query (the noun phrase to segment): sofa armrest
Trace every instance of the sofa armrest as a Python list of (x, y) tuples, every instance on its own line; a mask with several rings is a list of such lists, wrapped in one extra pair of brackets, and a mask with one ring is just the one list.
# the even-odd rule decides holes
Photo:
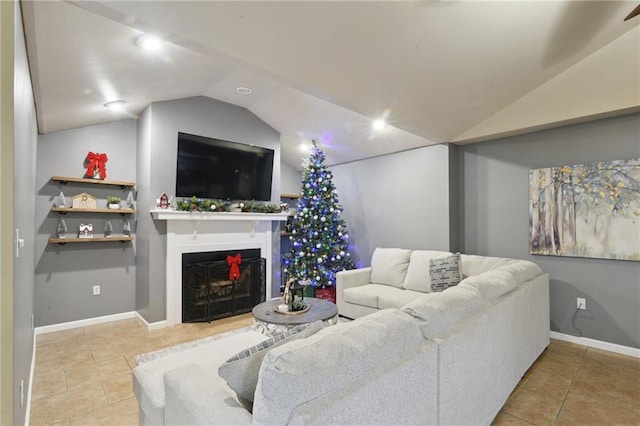
[(345, 289), (365, 285), (370, 283), (371, 275), (371, 267), (370, 267), (341, 271), (336, 274), (336, 289), (339, 293)]
[(336, 302), (339, 312), (343, 312), (344, 302), (343, 291), (346, 289), (365, 285), (370, 283), (371, 275), (371, 267), (370, 267), (341, 271), (336, 274)]
[(187, 364), (168, 371), (164, 373), (165, 395), (165, 425), (171, 425), (182, 426), (186, 424), (191, 425), (250, 425), (252, 421), (252, 415), (232, 397), (226, 388), (215, 384), (204, 370), (196, 364)]

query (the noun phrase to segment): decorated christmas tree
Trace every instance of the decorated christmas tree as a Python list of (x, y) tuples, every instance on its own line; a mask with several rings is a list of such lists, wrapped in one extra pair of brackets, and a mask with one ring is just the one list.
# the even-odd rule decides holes
[(337, 191), (332, 181), (332, 173), (324, 166), (325, 155), (314, 141), (310, 156), (303, 171), (301, 192), (297, 211), (293, 219), (290, 238), (292, 250), (283, 258), (283, 271), (286, 280), (293, 278), (303, 284), (307, 283), (314, 287), (335, 286), (335, 277), (337, 272), (354, 268), (354, 263), (348, 250), (349, 237), (345, 222), (339, 217), (343, 209), (339, 203)]

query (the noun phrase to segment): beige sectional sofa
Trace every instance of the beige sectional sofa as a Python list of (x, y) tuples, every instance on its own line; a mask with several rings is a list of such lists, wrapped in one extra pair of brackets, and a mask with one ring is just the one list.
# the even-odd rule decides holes
[[(218, 340), (199, 352), (177, 353), (170, 359), (152, 361), (134, 369), (134, 389), (141, 405), (141, 424), (176, 424), (339, 425), (408, 424), (433, 425), (489, 425), (525, 372), (549, 343), (549, 316), (548, 277), (533, 263), (519, 260), (461, 255), (463, 279), (458, 285), (437, 293), (427, 291), (427, 278), (407, 282), (412, 266), (426, 274), (427, 258), (449, 257), (447, 252), (408, 252), (409, 263), (421, 259), (413, 265), (399, 262), (408, 255), (402, 251), (379, 249), (367, 271), (347, 271), (338, 274), (340, 310), (360, 318), (325, 328), (310, 336), (287, 342), (268, 351), (261, 362), (256, 379), (252, 414), (240, 404), (235, 394), (216, 373), (222, 358), (241, 345), (238, 340), (256, 341), (261, 339), (252, 330), (248, 336)], [(348, 289), (360, 288), (361, 293), (350, 299)], [(385, 308), (386, 304), (403, 302), (404, 306)], [(375, 270), (387, 262), (385, 269)]]

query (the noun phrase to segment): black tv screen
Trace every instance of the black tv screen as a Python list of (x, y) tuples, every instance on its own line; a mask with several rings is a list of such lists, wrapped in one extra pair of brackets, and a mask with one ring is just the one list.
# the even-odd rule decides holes
[(176, 179), (176, 197), (193, 197), (216, 199), (270, 201), (271, 197), (272, 176), (274, 151), (270, 149), (228, 141), (188, 134), (180, 132), (178, 136), (177, 170)]

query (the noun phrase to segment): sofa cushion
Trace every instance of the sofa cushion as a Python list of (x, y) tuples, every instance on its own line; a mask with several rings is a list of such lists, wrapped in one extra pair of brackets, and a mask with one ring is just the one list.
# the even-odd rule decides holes
[(432, 338), (443, 334), (456, 324), (480, 310), (484, 302), (482, 296), (475, 288), (455, 286), (442, 292), (426, 294), (404, 306), (402, 310), (416, 319), (421, 330), (425, 338)]
[(409, 263), (411, 250), (392, 248), (376, 248), (372, 256), (371, 265), (371, 283), (380, 284), (402, 288)]
[(404, 288), (407, 289), (426, 293), (431, 292), (431, 282), (429, 270), (429, 264), (430, 260), (450, 256), (454, 253), (443, 251), (415, 250), (411, 252), (409, 264), (404, 282)]
[(347, 323), (342, 323), (326, 328), (307, 339), (302, 339), (274, 349), (266, 355), (260, 372), (253, 414), (253, 424), (287, 424), (295, 409), (310, 401), (316, 401), (334, 393), (363, 375), (392, 361), (425, 342), (415, 320), (400, 310), (392, 309), (377, 312)]
[(245, 407), (250, 408), (250, 404), (254, 399), (255, 390), (258, 379), (259, 370), (266, 353), (275, 347), (296, 339), (307, 337), (319, 331), (324, 326), (320, 320), (312, 323), (298, 325), (281, 333), (279, 333), (255, 345), (240, 351), (229, 359), (218, 368), (218, 373), (236, 393), (240, 401)]
[[(226, 386), (217, 386), (213, 384), (208, 374), (196, 364), (186, 364), (165, 372), (164, 377), (166, 401), (164, 416), (164, 422), (148, 422), (153, 425), (175, 426), (196, 425), (222, 425), (226, 426), (239, 425), (251, 425), (251, 414), (233, 398)], [(143, 425), (148, 423), (139, 422)], [(211, 421), (215, 418), (215, 423)]]
[(393, 308), (398, 309), (403, 307), (403, 306), (419, 297), (423, 296), (425, 293), (413, 291), (413, 290), (400, 289), (396, 289), (392, 292), (386, 292), (379, 295), (378, 302), (378, 309), (386, 309)]
[(364, 306), (375, 308), (379, 308), (379, 297), (382, 295), (391, 295), (404, 290), (386, 285), (376, 284), (368, 284), (360, 286), (346, 289), (343, 292), (343, 296), (344, 302)]
[(511, 273), (502, 269), (498, 269), (494, 270), (490, 270), (479, 275), (475, 275), (467, 278), (460, 283), (458, 287), (470, 287), (476, 289), (481, 295), (484, 301), (488, 302), (492, 301), (516, 288), (518, 284), (516, 280)]
[(459, 253), (442, 258), (432, 259), (429, 262), (429, 272), (431, 283), (431, 290), (437, 292), (442, 291), (450, 287), (455, 286), (461, 281), (460, 264), (460, 254)]
[(535, 277), (543, 272), (540, 267), (536, 264), (530, 261), (522, 260), (514, 260), (513, 262), (499, 269), (508, 272), (512, 274), (516, 280), (517, 283), (520, 284), (525, 282)]
[(214, 385), (225, 386), (225, 382), (217, 373), (217, 369), (227, 359), (239, 350), (264, 340), (265, 336), (253, 330), (236, 332), (229, 332), (228, 335), (208, 343), (180, 351), (171, 353), (163, 357), (142, 364), (133, 369), (133, 390), (140, 405), (140, 409), (144, 414), (150, 424), (163, 424), (165, 399), (164, 372), (179, 366), (192, 363), (198, 365), (208, 373)]
[(503, 267), (511, 264), (518, 261), (517, 260), (506, 258), (471, 255), (461, 254), (461, 273), (467, 277), (481, 274), (487, 271)]

